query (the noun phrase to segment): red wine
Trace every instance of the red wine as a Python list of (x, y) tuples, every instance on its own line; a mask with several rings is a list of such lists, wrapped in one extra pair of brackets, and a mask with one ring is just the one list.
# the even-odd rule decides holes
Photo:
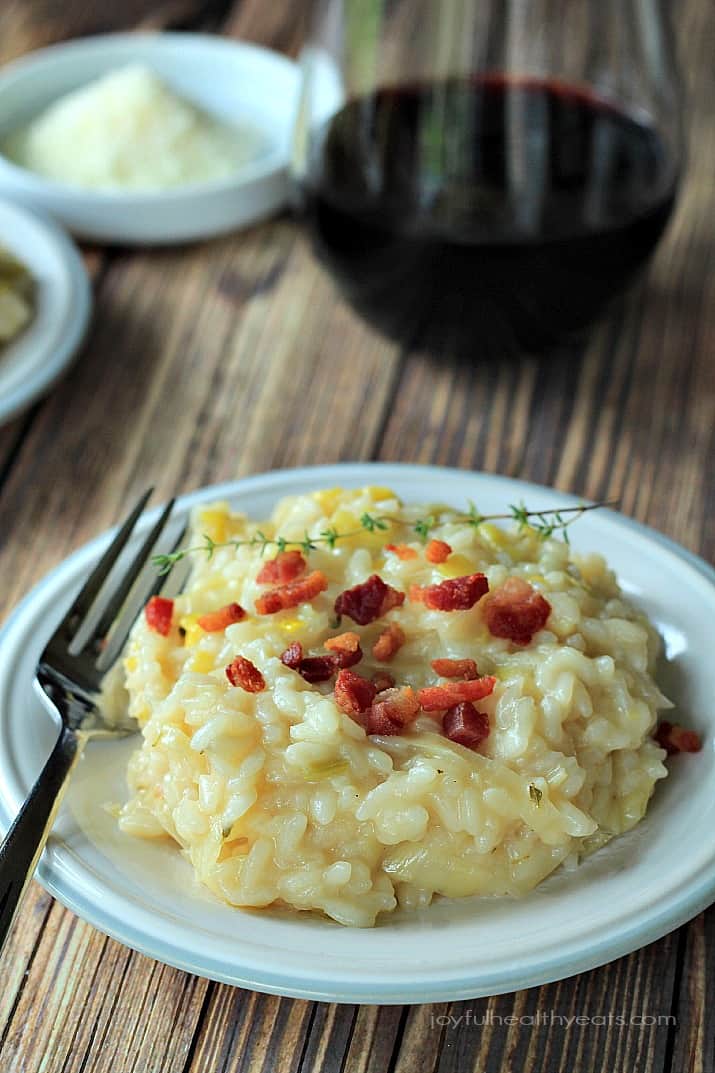
[(449, 342), (476, 354), (494, 340), (537, 350), (573, 336), (586, 328), (647, 259), (663, 231), (673, 205), (677, 178), (674, 160), (656, 130), (641, 116), (624, 112), (588, 92), (556, 82), (496, 76), (399, 86), (348, 102), (315, 138), (305, 185), (306, 203), (318, 253), (335, 274), (352, 304), (386, 334), (411, 342), (423, 337)]

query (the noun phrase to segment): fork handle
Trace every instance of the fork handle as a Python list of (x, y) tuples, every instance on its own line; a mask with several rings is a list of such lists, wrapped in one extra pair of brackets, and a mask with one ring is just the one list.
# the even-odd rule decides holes
[(0, 952), (6, 940), (19, 903), (32, 875), (51, 828), (69, 780), (69, 776), (82, 751), (84, 739), (68, 727), (64, 727), (47, 761), (0, 847)]

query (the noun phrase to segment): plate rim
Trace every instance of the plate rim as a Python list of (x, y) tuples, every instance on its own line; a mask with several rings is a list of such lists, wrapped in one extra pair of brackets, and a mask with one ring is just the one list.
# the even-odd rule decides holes
[[(35, 876), (55, 898), (100, 931), (143, 954), (187, 972), (253, 990), (310, 1000), (374, 1004), (387, 1004), (455, 1001), (504, 993), (565, 978), (579, 972), (593, 969), (659, 938), (686, 922), (712, 902), (715, 895), (715, 858), (703, 864), (689, 882), (685, 892), (673, 897), (663, 909), (648, 914), (647, 921), (605, 936), (602, 941), (566, 955), (558, 952), (548, 959), (542, 958), (526, 972), (518, 965), (491, 972), (489, 976), (474, 971), (470, 979), (453, 980), (380, 988), (375, 981), (350, 986), (341, 981), (339, 987), (326, 988), (324, 979), (311, 982), (309, 969), (304, 976), (266, 970), (258, 977), (244, 968), (209, 957), (198, 961), (174, 945), (122, 922), (116, 927), (116, 916), (105, 917), (92, 900), (58, 879), (44, 854)], [(524, 494), (535, 493), (566, 499), (588, 500), (557, 489), (501, 475), (451, 467), (405, 463), (359, 462), (280, 469), (196, 489), (179, 497), (177, 513), (204, 500), (249, 494), (255, 486), (262, 490), (294, 478), (334, 479), (343, 474), (353, 482), (374, 483), (370, 475), (397, 471), (404, 475), (469, 479), (512, 485)], [(43, 588), (82, 558), (96, 556), (115, 530), (114, 526), (75, 550), (40, 580), (14, 609), (0, 629), (1, 647), (29, 606), (39, 598)], [(626, 526), (662, 546), (664, 550), (690, 565), (703, 580), (715, 586), (715, 569), (699, 556), (653, 528), (606, 508), (601, 508), (614, 524)], [(10, 820), (4, 802), (0, 797), (0, 826), (6, 828)], [(157, 507), (145, 513), (143, 523), (148, 526), (161, 509)]]
[[(43, 231), (59, 257), (69, 289), (64, 311), (64, 331), (59, 340), (51, 339), (46, 333), (35, 342), (45, 362), (35, 369), (31, 375), (6, 394), (0, 396), (0, 424), (4, 424), (25, 410), (37, 399), (46, 394), (68, 369), (79, 353), (89, 326), (92, 309), (92, 290), (87, 272), (78, 249), (68, 234), (41, 209), (31, 208), (19, 201), (4, 195), (0, 198), (0, 211)], [(36, 267), (33, 254), (22, 258), (31, 275)], [(22, 334), (16, 338), (21, 342)]]

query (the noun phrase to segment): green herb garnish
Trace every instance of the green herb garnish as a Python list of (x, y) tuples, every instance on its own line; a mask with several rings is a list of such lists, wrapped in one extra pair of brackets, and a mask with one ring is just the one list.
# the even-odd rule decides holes
[(282, 536), (268, 537), (259, 529), (252, 537), (216, 542), (204, 533), (202, 545), (184, 548), (168, 554), (154, 556), (152, 562), (161, 574), (168, 573), (175, 564), (191, 553), (203, 552), (210, 560), (218, 547), (249, 547), (259, 549), (262, 556), (270, 549), (280, 553), (292, 548), (302, 550), (306, 555), (321, 545), (333, 549), (339, 541), (366, 532), (386, 531), (394, 527), (412, 530), (424, 543), (435, 528), (445, 523), (468, 524), (477, 529), (483, 523), (504, 520), (514, 521), (520, 530), (529, 528), (545, 540), (557, 534), (568, 544), (567, 529), (585, 513), (609, 504), (602, 502), (587, 504), (582, 503), (572, 507), (537, 511), (528, 509), (523, 502), (509, 505), (508, 512), (483, 516), (471, 501), (467, 513), (444, 511), (413, 521), (385, 515), (376, 515), (365, 512), (360, 518), (360, 528), (341, 532), (332, 526), (312, 536), (306, 532), (303, 539), (288, 539)]

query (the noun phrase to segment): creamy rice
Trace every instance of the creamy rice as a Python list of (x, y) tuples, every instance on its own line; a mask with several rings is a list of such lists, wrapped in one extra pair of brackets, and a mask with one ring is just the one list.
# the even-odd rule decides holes
[[(123, 668), (131, 715), (139, 721), (144, 739), (128, 765), (129, 799), (120, 812), (120, 828), (134, 836), (174, 838), (190, 861), (199, 880), (230, 905), (258, 908), (278, 904), (321, 912), (345, 925), (368, 926), (397, 907), (425, 907), (435, 895), (524, 895), (562, 864), (569, 866), (641, 820), (657, 780), (665, 776), (664, 752), (651, 738), (658, 710), (670, 706), (652, 678), (659, 642), (652, 625), (627, 602), (601, 556), (578, 557), (560, 540), (447, 520), (429, 535), (446, 541), (454, 551), (442, 565), (427, 562), (423, 545), (407, 525), (369, 532), (309, 552), (309, 569), (323, 570), (330, 588), (307, 604), (271, 615), (253, 614), (255, 600), (267, 589), (255, 581), (264, 559), (259, 548), (218, 548), (211, 557), (196, 552), (189, 586), (175, 602), (172, 631), (165, 637), (151, 630), (142, 615), (133, 630)], [(399, 736), (372, 736), (335, 705), (330, 682), (312, 686), (279, 659), (294, 640), (313, 653), (322, 652), (325, 639), (349, 628), (360, 634), (364, 658), (354, 670), (368, 678), (381, 667), (371, 656), (372, 643), (391, 620), (403, 628), (407, 641), (388, 666), (397, 682), (417, 689), (439, 682), (429, 662), (436, 657), (475, 658), (481, 673), (497, 677), (495, 691), (477, 706), (490, 717), (490, 736), (477, 752), (446, 739), (438, 716), (423, 714)], [(409, 600), (369, 626), (333, 622), (335, 596), (374, 573), (402, 591), (481, 571), (493, 592), (509, 577), (522, 577), (547, 598), (552, 610), (546, 624), (525, 647), (490, 635), (480, 601), (469, 611), (439, 612)], [(269, 522), (253, 523), (221, 503), (199, 509), (194, 519), (194, 543), (250, 537), (256, 530), (297, 540), (333, 526), (341, 532), (359, 529), (362, 512), (415, 518), (388, 488), (356, 491), (329, 490), (282, 500)], [(229, 684), (224, 668), (239, 654), (252, 661), (265, 677), (266, 691), (252, 694)], [(247, 610), (247, 617), (219, 632), (204, 632), (195, 617), (234, 601)], [(384, 549), (387, 542), (410, 542), (418, 556), (404, 561)]]

